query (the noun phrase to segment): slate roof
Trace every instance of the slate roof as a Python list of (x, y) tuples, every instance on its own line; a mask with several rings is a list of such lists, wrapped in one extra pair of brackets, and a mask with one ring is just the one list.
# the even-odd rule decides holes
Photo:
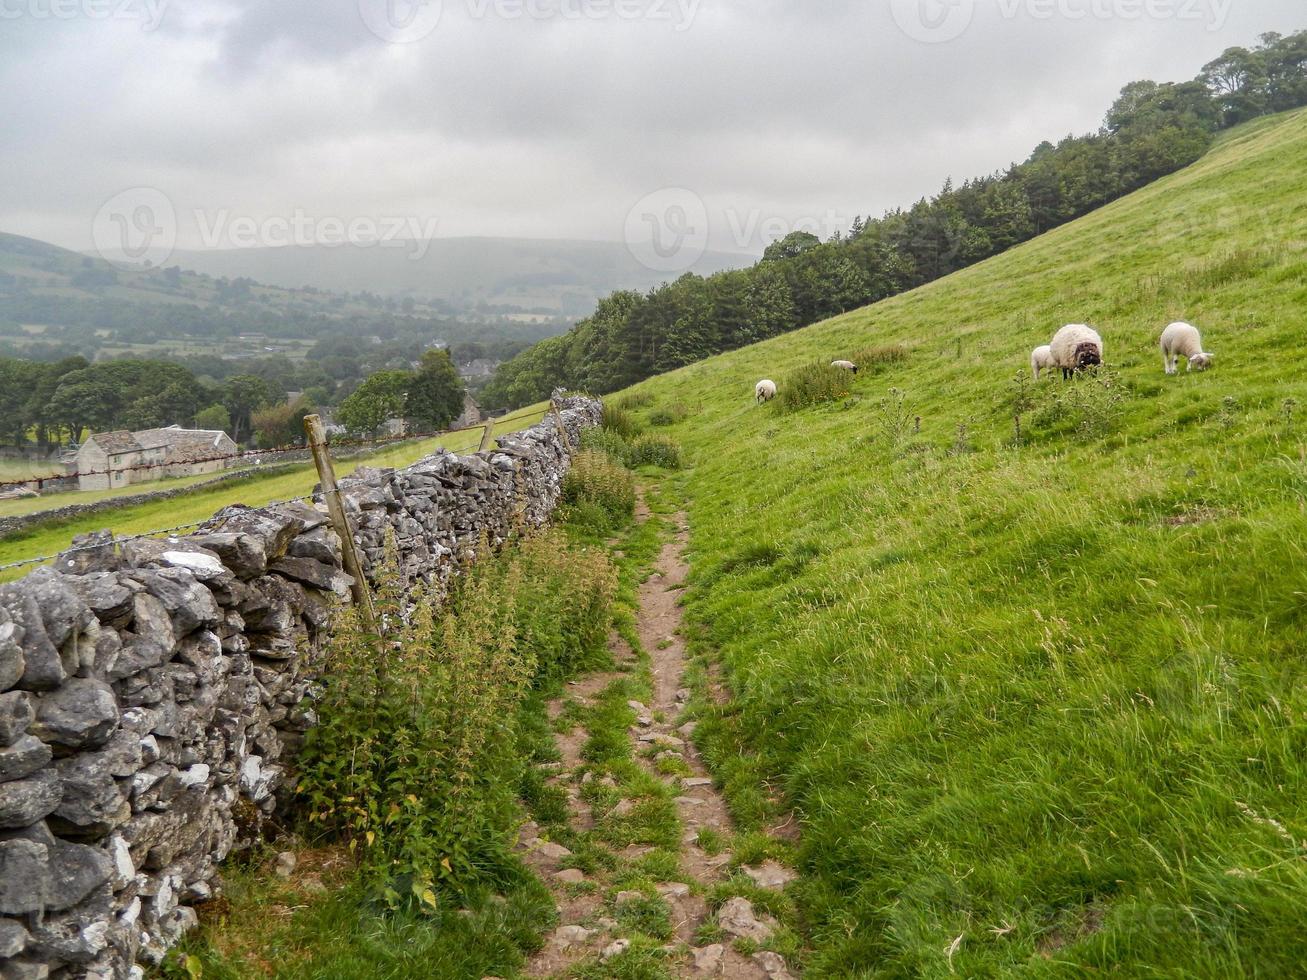
[(222, 430), (187, 430), (174, 426), (167, 428), (142, 430), (134, 433), (123, 430), (94, 434), (91, 438), (99, 448), (111, 456), (162, 448), (167, 450), (165, 463), (191, 463), (235, 454), (235, 446)]
[(132, 433), (125, 430), (119, 430), (111, 432), (94, 434), (90, 437), (102, 451), (109, 455), (119, 455), (132, 452), (139, 452), (143, 448)]
[(189, 463), (235, 454), (235, 449), (226, 433), (220, 430), (192, 430), (171, 427), (167, 428), (144, 430), (133, 434), (143, 448), (167, 448), (166, 460), (170, 463)]

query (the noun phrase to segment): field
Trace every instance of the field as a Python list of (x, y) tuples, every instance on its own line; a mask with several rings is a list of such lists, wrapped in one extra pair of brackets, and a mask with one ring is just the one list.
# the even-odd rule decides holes
[[(901, 297), (638, 385), (637, 418), (661, 412), (694, 467), (675, 481), (690, 510), (693, 568), (686, 602), (704, 672), (698, 734), (744, 828), (766, 827), (789, 809), (799, 817), (802, 877), (808, 976), (1301, 977), (1307, 940), (1307, 348), (1307, 111), (1234, 130), (1198, 165), (1002, 256)], [(767, 376), (782, 386), (798, 368), (883, 345), (903, 345), (907, 355), (852, 378), (848, 396), (794, 410), (752, 404), (753, 383)], [(1106, 338), (1107, 370), (1075, 382), (1029, 382), (1028, 353), (1066, 322), (1092, 322)], [(1166, 378), (1155, 343), (1164, 325), (1179, 318), (1202, 326), (1214, 370)], [(722, 706), (704, 694), (718, 673), (733, 697)]]
[(56, 468), (50, 464), (43, 461), (27, 460), (12, 458), (0, 458), (0, 482), (13, 481), (56, 474)]
[[(308, 495), (318, 481), (316, 471), (310, 463), (272, 474), (201, 489), (181, 497), (116, 508), (65, 521), (36, 523), (30, 530), (0, 539), (0, 565), (53, 554), (67, 547), (74, 536), (110, 526), (119, 537), (203, 521), (222, 507), (237, 503), (254, 506)], [(359, 466), (392, 467), (406, 466), (442, 447), (461, 453), (476, 451), (483, 432), (483, 426), (439, 438), (404, 444), (365, 457), (344, 461), (337, 465), (337, 476), (346, 476)], [(165, 488), (213, 479), (213, 474), (98, 493), (56, 495), (60, 505), (92, 502), (101, 498), (141, 492), (151, 487)], [(496, 426), (496, 435), (534, 425), (547, 410), (542, 406), (533, 406), (515, 413)], [(21, 512), (5, 508), (49, 504), (48, 501), (22, 500), (0, 503), (0, 516)], [(12, 580), (30, 572), (32, 565), (16, 569), (0, 570), (0, 581)]]

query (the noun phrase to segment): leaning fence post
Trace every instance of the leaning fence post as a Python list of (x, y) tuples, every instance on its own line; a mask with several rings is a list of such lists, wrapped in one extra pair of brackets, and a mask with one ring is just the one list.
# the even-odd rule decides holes
[(479, 452), (484, 452), (488, 449), (493, 436), (495, 423), (493, 419), (485, 425), (483, 434), (478, 451)]
[(304, 417), (304, 426), (332, 523), (342, 543), (342, 556), (345, 571), (353, 578), (352, 594), (368, 629), (375, 633), (377, 627), (375, 611), (359, 557), (352, 529), (339, 495), (332, 461), (327, 448), (325, 432), (320, 416), (315, 414)]
[(555, 401), (551, 400), (550, 405), (550, 409), (559, 429), (564, 444), (569, 452), (573, 449), (571, 440), (566, 428), (561, 414)]

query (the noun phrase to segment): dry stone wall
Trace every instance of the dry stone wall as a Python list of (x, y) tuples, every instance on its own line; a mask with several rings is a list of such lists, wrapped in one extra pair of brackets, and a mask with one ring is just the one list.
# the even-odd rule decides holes
[[(295, 504), (256, 509), (230, 506), (188, 537), (115, 541), (109, 531), (87, 536), (54, 564), (0, 589), (0, 978), (136, 978), (197, 921), (193, 907), (215, 894), (218, 864), (235, 849), (249, 845), (291, 787), (288, 763), (314, 723), (314, 689), (324, 679), (332, 610), (349, 599), (352, 581), (342, 568), (340, 542), (320, 505)], [(570, 453), (553, 417), (501, 440), (496, 450), (470, 456), (439, 453), (403, 470), (362, 470), (340, 485), (371, 578), (392, 532), (406, 580), (443, 589), (480, 548), (501, 544), (515, 527), (545, 523), (558, 500)], [(602, 417), (599, 402), (575, 397), (559, 402), (570, 445)]]

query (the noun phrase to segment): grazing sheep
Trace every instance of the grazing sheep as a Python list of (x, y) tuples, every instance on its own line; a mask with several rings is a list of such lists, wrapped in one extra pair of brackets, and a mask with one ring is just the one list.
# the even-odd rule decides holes
[(1038, 381), (1043, 371), (1051, 371), (1057, 367), (1050, 346), (1045, 345), (1033, 350), (1031, 357), (1031, 365), (1034, 378)]
[(1161, 336), (1160, 345), (1164, 360), (1164, 368), (1168, 375), (1176, 374), (1178, 369), (1178, 358), (1183, 357), (1187, 358), (1189, 370), (1203, 371), (1210, 367), (1214, 358), (1213, 354), (1202, 351), (1200, 331), (1192, 325), (1184, 322), (1176, 322), (1167, 327)]
[(832, 362), (831, 367), (848, 371), (855, 375), (858, 373), (858, 366), (852, 362), (847, 360), (837, 360)]
[(1050, 345), (1051, 352), (1055, 366), (1061, 368), (1064, 380), (1071, 378), (1078, 372), (1103, 364), (1104, 348), (1101, 336), (1089, 326), (1081, 324), (1073, 324), (1064, 327), (1055, 335)]
[(757, 383), (755, 390), (755, 395), (757, 403), (761, 404), (771, 400), (777, 396), (777, 387), (774, 381), (768, 380), (762, 380)]

